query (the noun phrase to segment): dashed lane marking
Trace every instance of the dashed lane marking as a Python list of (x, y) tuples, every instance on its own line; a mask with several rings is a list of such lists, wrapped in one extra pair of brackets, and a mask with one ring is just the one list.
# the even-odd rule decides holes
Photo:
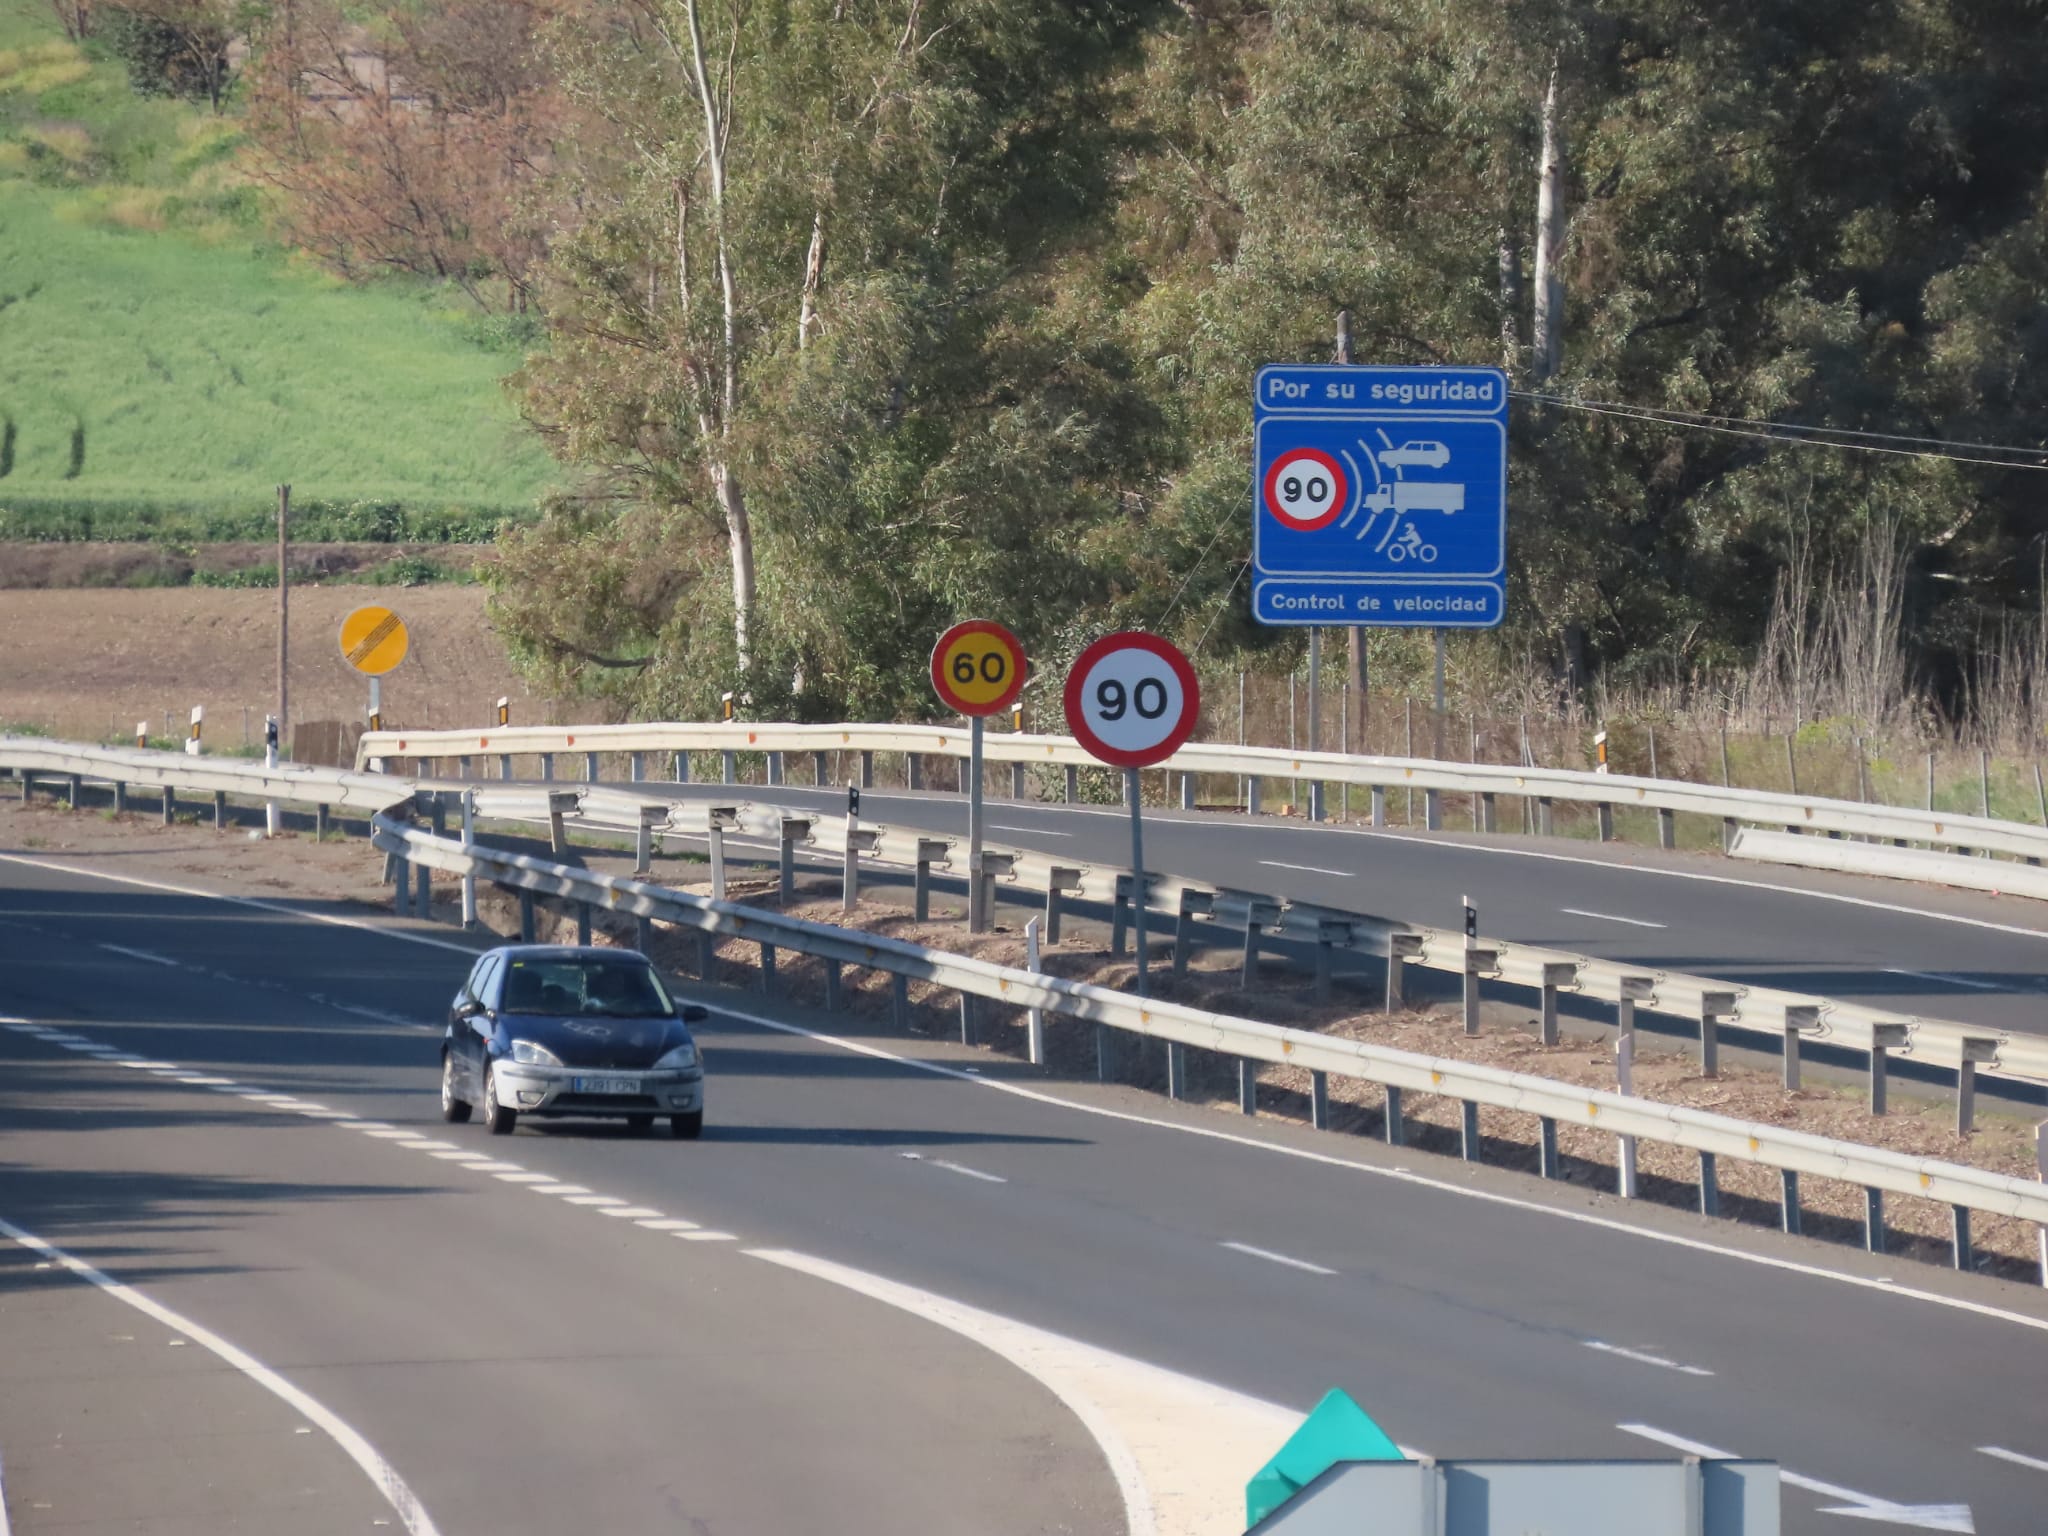
[(1980, 1446), (1976, 1448), (1982, 1454), (2035, 1470), (2048, 1473), (2048, 1461), (1998, 1446)]
[(1234, 1241), (1225, 1241), (1220, 1245), (1224, 1248), (1282, 1266), (1322, 1276), (1333, 1276), (1339, 1273), (1337, 1270), (1262, 1248)]
[(1560, 913), (1641, 928), (1661, 930), (1667, 928), (1667, 924), (1584, 909), (1560, 908)]
[(1585, 1340), (1587, 1348), (1620, 1358), (1697, 1377), (1712, 1377), (1715, 1373), (1709, 1369), (1679, 1363), (1649, 1352), (1625, 1347), (1598, 1340)]

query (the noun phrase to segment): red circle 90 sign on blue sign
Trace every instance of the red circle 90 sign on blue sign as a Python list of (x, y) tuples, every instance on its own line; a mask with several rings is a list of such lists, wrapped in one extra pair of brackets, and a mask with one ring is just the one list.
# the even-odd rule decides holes
[(1089, 754), (1106, 763), (1125, 768), (1146, 768), (1171, 756), (1193, 734), (1199, 715), (1199, 687), (1193, 668), (1182, 652), (1166, 640), (1144, 632), (1119, 632), (1096, 640), (1079, 655), (1067, 677), (1064, 694), (1065, 713), (1070, 729)]

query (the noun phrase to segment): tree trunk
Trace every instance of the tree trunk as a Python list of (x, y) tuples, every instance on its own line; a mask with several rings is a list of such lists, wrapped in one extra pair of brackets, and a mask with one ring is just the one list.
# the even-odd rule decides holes
[(742, 490), (729, 465), (720, 460), (710, 467), (718, 501), (726, 519), (733, 574), (735, 642), (739, 668), (743, 675), (751, 662), (750, 630), (756, 592), (756, 582), (750, 519)]
[(1541, 112), (1535, 311), (1531, 376), (1538, 385), (1552, 379), (1561, 369), (1565, 315), (1563, 278), (1561, 268), (1566, 221), (1564, 174), (1565, 151), (1558, 104), (1558, 69), (1554, 62)]
[(800, 351), (806, 348), (811, 338), (820, 328), (817, 306), (826, 246), (823, 209), (819, 208), (814, 215), (813, 231), (806, 259), (801, 297), (797, 340)]

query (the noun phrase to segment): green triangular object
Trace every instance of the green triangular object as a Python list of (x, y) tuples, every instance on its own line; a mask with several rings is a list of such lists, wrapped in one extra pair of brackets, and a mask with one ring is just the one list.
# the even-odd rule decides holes
[(1342, 1461), (1396, 1461), (1406, 1459), (1398, 1446), (1342, 1389), (1331, 1389), (1273, 1457), (1246, 1485), (1247, 1527), (1253, 1527), (1333, 1465)]

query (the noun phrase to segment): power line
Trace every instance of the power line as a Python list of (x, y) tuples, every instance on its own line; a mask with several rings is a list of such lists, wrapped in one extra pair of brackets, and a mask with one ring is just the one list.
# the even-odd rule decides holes
[[(2048, 473), (2048, 450), (2004, 444), (1982, 443), (1791, 424), (1665, 410), (1617, 402), (1591, 401), (1533, 391), (1511, 390), (1511, 395), (1527, 401), (1653, 424), (1770, 441), (1792, 446), (1835, 449)], [(1987, 450), (1996, 453), (2032, 455), (2040, 463), (1939, 450), (1950, 448)], [(1922, 445), (1910, 447), (1889, 446), (1895, 443)]]

